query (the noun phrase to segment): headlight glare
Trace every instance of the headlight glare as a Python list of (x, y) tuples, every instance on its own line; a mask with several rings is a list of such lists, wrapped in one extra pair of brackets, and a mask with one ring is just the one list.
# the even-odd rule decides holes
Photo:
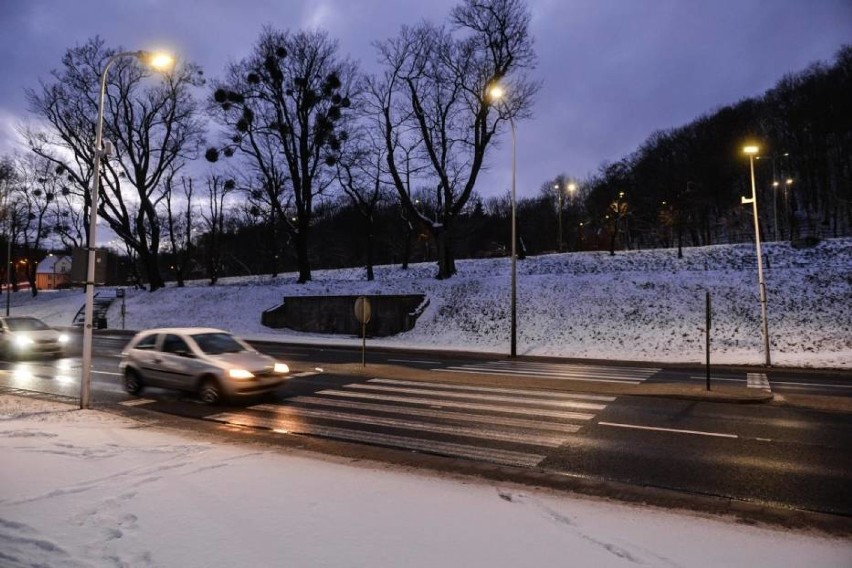
[(250, 379), (255, 377), (250, 371), (243, 369), (230, 369), (229, 374), (230, 378), (235, 379)]
[(35, 343), (31, 338), (24, 336), (16, 336), (15, 339), (15, 345), (19, 348), (26, 348)]
[(289, 369), (288, 365), (284, 363), (276, 362), (274, 365), (274, 370), (273, 368), (274, 373), (279, 374), (284, 374), (289, 373)]
[(62, 334), (58, 336), (58, 341), (60, 344), (64, 344), (68, 343), (69, 339), (68, 335)]

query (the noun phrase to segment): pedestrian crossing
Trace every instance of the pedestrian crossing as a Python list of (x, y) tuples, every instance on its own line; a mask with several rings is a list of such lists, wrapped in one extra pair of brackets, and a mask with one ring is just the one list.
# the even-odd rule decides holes
[(768, 391), (771, 391), (771, 386), (765, 373), (747, 373), (747, 388), (756, 388)]
[(433, 371), (476, 374), (485, 374), (503, 376), (527, 377), (539, 379), (562, 380), (625, 384), (639, 384), (658, 372), (660, 368), (642, 367), (625, 367), (521, 361), (513, 360), (500, 360), (494, 361), (446, 367), (434, 368)]
[(258, 404), (244, 409), (213, 414), (206, 419), (233, 425), (262, 428), (282, 433), (301, 434), (513, 466), (534, 467), (546, 458), (548, 452), (566, 443), (616, 398), (612, 396), (428, 382), (374, 378), (361, 383), (353, 383), (290, 398), (283, 402)]

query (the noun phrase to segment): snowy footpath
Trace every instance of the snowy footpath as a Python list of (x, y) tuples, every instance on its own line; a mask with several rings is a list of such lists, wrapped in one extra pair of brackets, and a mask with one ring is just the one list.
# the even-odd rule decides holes
[(423, 475), (375, 464), (355, 463), (251, 445), (236, 445), (189, 433), (181, 435), (108, 413), (27, 397), (0, 393), (0, 566), (5, 567), (340, 567), (580, 567), (693, 566), (852, 567), (852, 543), (840, 537), (739, 524), (723, 519), (688, 515), (489, 482)]

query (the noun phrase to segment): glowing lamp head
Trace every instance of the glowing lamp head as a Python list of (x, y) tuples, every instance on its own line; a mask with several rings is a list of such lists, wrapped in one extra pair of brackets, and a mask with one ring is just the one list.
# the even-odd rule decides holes
[(756, 155), (759, 151), (759, 147), (756, 145), (748, 145), (743, 148), (743, 152), (750, 155)]
[(496, 101), (502, 99), (505, 94), (505, 90), (499, 84), (495, 84), (489, 88), (488, 93), (491, 99)]
[(577, 190), (577, 185), (574, 183), (569, 183), (567, 187), (568, 191), (572, 193)]
[(143, 51), (139, 53), (140, 59), (147, 65), (152, 68), (159, 71), (168, 71), (173, 67), (175, 62), (173, 57), (169, 54), (164, 52), (149, 52)]

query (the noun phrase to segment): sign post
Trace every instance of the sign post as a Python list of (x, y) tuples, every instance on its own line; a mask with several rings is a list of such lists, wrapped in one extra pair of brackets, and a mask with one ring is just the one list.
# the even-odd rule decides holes
[(362, 343), (362, 366), (366, 366), (365, 351), (366, 353), (366, 326), (369, 322), (371, 318), (371, 305), (369, 300), (366, 296), (361, 296), (356, 299), (354, 307), (355, 316), (361, 325)]
[(706, 390), (711, 391), (710, 378), (710, 332), (712, 316), (711, 309), (711, 296), (709, 290), (706, 290), (706, 320), (705, 325), (706, 335), (705, 339), (706, 347)]

